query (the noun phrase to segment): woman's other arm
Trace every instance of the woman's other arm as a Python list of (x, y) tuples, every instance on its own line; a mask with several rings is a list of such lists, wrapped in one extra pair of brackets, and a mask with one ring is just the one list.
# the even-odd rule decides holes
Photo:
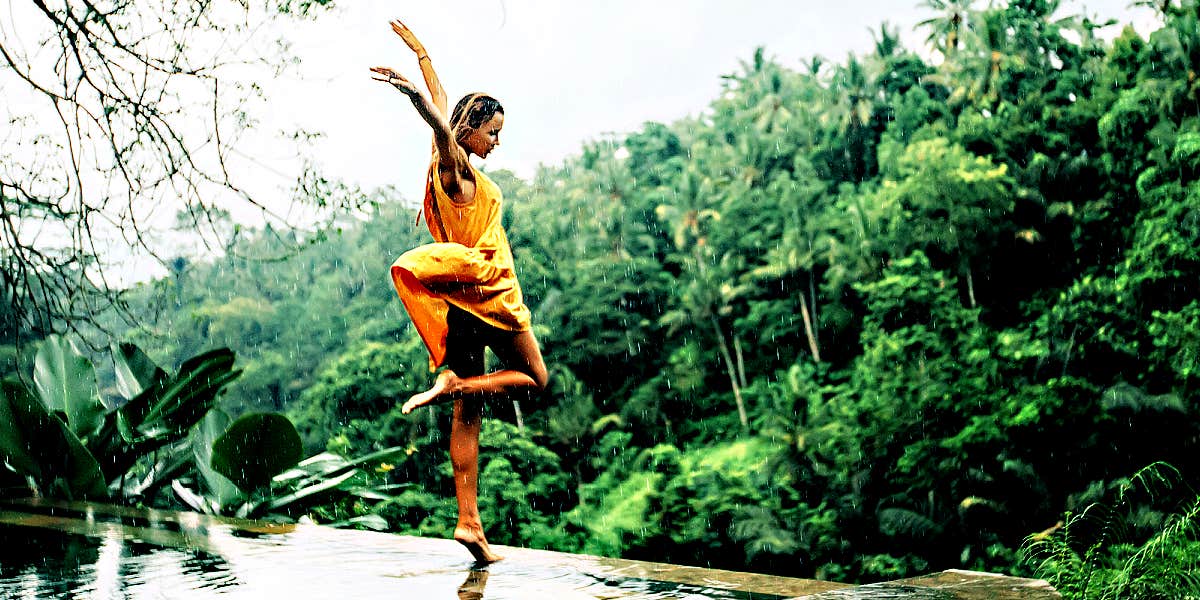
[(444, 114), (448, 114), (447, 105), (447, 97), (425, 48), (408, 27), (398, 20), (393, 20), (390, 24), (394, 32), (401, 37), (408, 47), (417, 55), (419, 66), (434, 105)]

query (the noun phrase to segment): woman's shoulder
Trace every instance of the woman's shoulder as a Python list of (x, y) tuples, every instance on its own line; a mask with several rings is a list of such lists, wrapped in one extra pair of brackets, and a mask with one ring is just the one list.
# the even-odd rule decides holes
[(444, 189), (438, 161), (436, 156), (430, 164), (428, 179), (434, 193), (435, 197), (460, 209), (473, 207), (482, 199), (486, 201), (495, 201), (501, 198), (500, 191), (497, 185), (484, 173), (473, 165), (468, 163), (471, 172), (475, 190), (475, 196), (471, 201), (463, 203), (456, 202)]

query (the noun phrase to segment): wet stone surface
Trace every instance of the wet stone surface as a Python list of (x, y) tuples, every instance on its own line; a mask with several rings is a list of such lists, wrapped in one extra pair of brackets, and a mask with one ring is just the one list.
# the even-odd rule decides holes
[(871, 584), (851, 588), (804, 596), (802, 600), (885, 600), (896, 599), (919, 600), (954, 600), (958, 597), (950, 592), (934, 588), (887, 584)]
[(901, 581), (860, 586), (657, 563), (604, 558), (516, 548), (494, 547), (506, 560), (487, 566), (474, 565), (463, 548), (453, 541), (304, 525), (281, 525), (176, 512), (50, 501), (0, 501), (0, 597), (36, 600), (54, 598), (120, 599), (273, 598), (300, 600), (311, 598), (426, 598), (556, 600), (637, 598), (641, 599), (824, 600), (844, 599), (1037, 600), (1060, 598), (1045, 582), (962, 571), (949, 571)]
[(803, 596), (801, 600), (892, 599), (967, 600), (1049, 600), (1062, 598), (1046, 581), (1009, 577), (987, 573), (951, 570), (925, 576), (899, 581), (873, 584)]
[(843, 587), (839, 584), (670, 565), (499, 547), (506, 560), (484, 567), (474, 565), (465, 551), (452, 540), (440, 540), (304, 525), (276, 525), (183, 513), (57, 502), (19, 503), (0, 503), (0, 598), (76, 598), (171, 599), (213, 598), (399, 598), (546, 599), (561, 600), (603, 598), (778, 600)]

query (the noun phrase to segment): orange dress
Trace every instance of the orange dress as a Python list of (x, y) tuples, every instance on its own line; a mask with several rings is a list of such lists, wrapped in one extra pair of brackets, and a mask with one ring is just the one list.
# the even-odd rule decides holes
[(391, 266), (391, 276), (398, 294), (430, 354), (431, 371), (445, 362), (447, 331), (447, 312), (451, 304), (502, 330), (523, 331), (530, 329), (531, 318), (514, 271), (510, 246), (501, 222), (502, 193), (496, 184), (472, 166), (476, 187), (473, 202), (462, 205), (454, 203), (443, 190), (435, 161), (429, 169), (423, 212), (435, 243), (423, 245), (404, 253)]

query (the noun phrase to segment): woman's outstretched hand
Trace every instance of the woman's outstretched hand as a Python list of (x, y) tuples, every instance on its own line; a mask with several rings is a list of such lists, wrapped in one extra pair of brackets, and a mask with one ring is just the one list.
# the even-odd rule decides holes
[(389, 22), (394, 32), (401, 37), (408, 46), (419, 58), (427, 55), (423, 46), (410, 29), (398, 19)]
[(370, 70), (373, 74), (372, 79), (379, 81), (388, 83), (411, 97), (420, 93), (414, 84), (390, 68), (386, 67), (371, 67)]

